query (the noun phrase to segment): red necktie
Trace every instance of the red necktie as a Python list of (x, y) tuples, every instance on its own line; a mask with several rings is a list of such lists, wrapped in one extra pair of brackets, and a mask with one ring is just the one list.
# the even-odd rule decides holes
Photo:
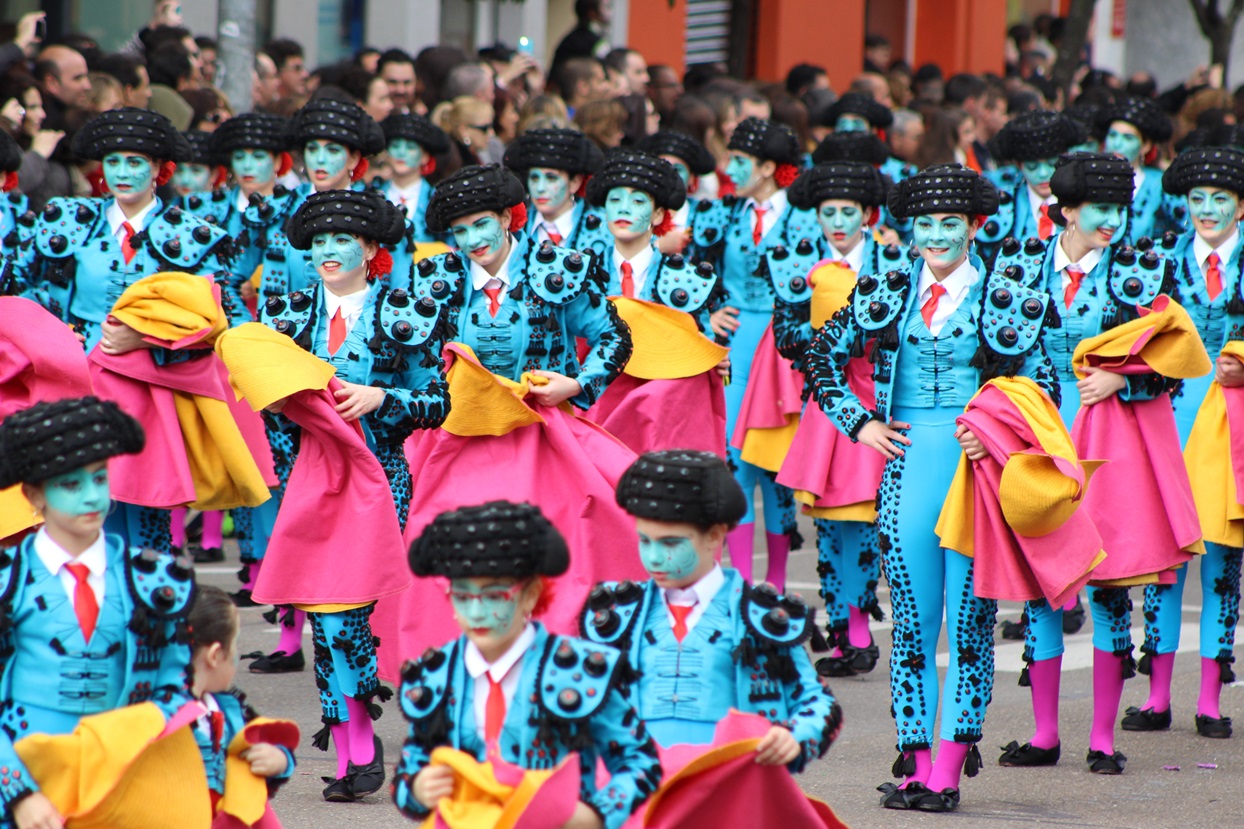
[(562, 235), (550, 225), (546, 225), (545, 228), (546, 233), (554, 246), (561, 246), (563, 239)]
[(931, 287), (931, 297), (924, 304), (921, 309), (921, 314), (926, 326), (931, 330), (933, 317), (937, 310), (939, 303), (940, 297), (946, 294), (947, 290), (939, 283), (934, 283)]
[(346, 337), (346, 327), (344, 319), (341, 314), (341, 310), (339, 306), (330, 322), (328, 342), (328, 348), (330, 355), (334, 355), (343, 343)]
[(621, 290), (624, 297), (630, 298), (634, 298), (633, 266), (628, 262), (623, 262), (621, 265), (622, 278), (621, 276)]
[(224, 714), (220, 711), (212, 711), (210, 714), (210, 723), (211, 737), (214, 750), (219, 751), (223, 738)]
[(695, 605), (669, 605), (670, 614), (674, 617), (673, 633), (677, 641), (681, 644), (688, 632), (687, 623), (686, 621)]
[(1039, 212), (1038, 223), (1038, 235), (1041, 240), (1047, 240), (1053, 233), (1054, 224), (1048, 214), (1049, 204), (1042, 204)]
[(130, 263), (136, 253), (135, 249), (131, 246), (131, 240), (135, 232), (132, 226), (129, 222), (123, 222), (122, 227), (124, 234), (121, 245), (123, 255), (126, 265)]
[(85, 565), (76, 562), (64, 564), (65, 568), (74, 576), (76, 583), (74, 594), (74, 608), (85, 640), (89, 642), (96, 626), (99, 610), (96, 595), (87, 580), (91, 570)]
[(494, 681), (489, 673), (484, 675), (489, 684), (489, 690), (485, 712), (485, 740), (490, 748), (495, 748), (502, 729), (506, 713), (506, 702), (500, 682)]
[(754, 204), (755, 222), (752, 235), (754, 244), (759, 245), (764, 235), (763, 228), (763, 217), (766, 212), (766, 208)]
[(1206, 261), (1206, 270), (1205, 277), (1208, 294), (1212, 302), (1222, 291), (1223, 287), (1222, 283), (1221, 260), (1217, 252), (1211, 252)]
[(1065, 289), (1064, 294), (1064, 304), (1066, 308), (1070, 308), (1085, 275), (1083, 270), (1078, 266), (1073, 264), (1067, 266), (1065, 270), (1069, 279), (1069, 283)]
[(489, 312), (491, 316), (495, 317), (500, 307), (500, 302), (499, 298), (501, 287), (495, 287), (493, 288), (484, 288), (483, 291), (487, 295), (489, 302)]

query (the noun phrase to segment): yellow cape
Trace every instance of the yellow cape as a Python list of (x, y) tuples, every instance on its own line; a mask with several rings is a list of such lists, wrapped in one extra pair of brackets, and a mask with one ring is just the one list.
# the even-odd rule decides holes
[(612, 297), (611, 300), (620, 316), (630, 328), (634, 350), (624, 369), (626, 374), (639, 379), (678, 379), (698, 376), (718, 365), (730, 350), (716, 344), (700, 333), (692, 317), (685, 313), (656, 303), (623, 297)]
[[(433, 749), (429, 763), (447, 766), (454, 772), (455, 781), (453, 797), (440, 800), (435, 811), (424, 820), (421, 829), (436, 829), (441, 826), (450, 829), (511, 829), (516, 825), (543, 785), (560, 770), (526, 770), (517, 786), (498, 782), (491, 763), (481, 763), (462, 751), (446, 747)], [(566, 819), (575, 805), (568, 802)]]
[[(1231, 436), (1225, 393), (1221, 385), (1215, 379), (1211, 384), (1197, 415), (1184, 452), (1184, 457), (1205, 540), (1231, 547), (1244, 546), (1244, 506), (1240, 500), (1235, 471), (1244, 462), (1244, 458), (1235, 457), (1230, 450)], [(1225, 345), (1221, 354), (1244, 360), (1244, 342), (1232, 341)]]
[(235, 736), (229, 745), (225, 762), (225, 781), (224, 794), (218, 805), (218, 810), (233, 816), (248, 826), (257, 822), (262, 816), (267, 805), (269, 793), (266, 779), (254, 775), (250, 770), (250, 763), (241, 758), (241, 754), (253, 745), (263, 743), (283, 746), (292, 751), (296, 750), (300, 739), (300, 732), (297, 724), (291, 721), (259, 717), (252, 720)]
[[(463, 343), (452, 343), (445, 349), (454, 358), (446, 373), (450, 393), (451, 405), (449, 414), (442, 427), (446, 432), (463, 437), (482, 436), (500, 436), (527, 425), (545, 422), (543, 417), (524, 400), (531, 387), (547, 384), (547, 378), (524, 372), (519, 382), (494, 374), (479, 363), (472, 349)], [(563, 403), (559, 408), (569, 413), (569, 403)]]
[(1084, 379), (1089, 355), (1099, 358), (1091, 364), (1104, 368), (1123, 364), (1129, 357), (1138, 356), (1155, 372), (1167, 377), (1179, 379), (1202, 377), (1211, 372), (1212, 364), (1190, 317), (1177, 302), (1164, 295), (1155, 300), (1150, 311), (1142, 309), (1145, 313), (1138, 318), (1080, 342), (1073, 355), (1073, 368), (1078, 379)]
[(335, 373), (332, 366), (299, 347), (290, 337), (276, 332), (260, 323), (245, 323), (222, 334), (216, 341), (215, 349), (229, 371), (229, 381), (239, 399), (243, 399), (257, 412), (298, 392), (325, 389)]

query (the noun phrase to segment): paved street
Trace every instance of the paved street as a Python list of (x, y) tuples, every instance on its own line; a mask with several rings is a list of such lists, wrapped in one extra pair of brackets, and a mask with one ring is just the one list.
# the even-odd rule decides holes
[[(1119, 733), (1118, 748), (1130, 758), (1122, 777), (1091, 776), (1084, 762), (1092, 707), (1090, 625), (1068, 641), (1062, 689), (1063, 758), (1057, 767), (1045, 769), (1005, 769), (996, 765), (997, 746), (1029, 737), (1031, 718), (1028, 690), (1015, 685), (1021, 665), (1019, 642), (998, 644), (998, 678), (981, 748), (986, 767), (977, 778), (964, 781), (962, 809), (953, 815), (910, 814), (879, 809), (875, 787), (888, 779), (895, 752), (885, 667), (889, 641), (888, 629), (878, 633), (883, 658), (876, 671), (867, 677), (835, 681), (834, 688), (848, 717), (843, 733), (826, 758), (813, 766), (801, 779), (807, 791), (827, 801), (850, 827), (983, 826), (1110, 827), (1114, 829), (1159, 829), (1239, 826), (1244, 809), (1244, 728), (1232, 740), (1216, 741), (1197, 737), (1193, 727), (1194, 704), (1199, 685), (1199, 661), (1196, 651), (1196, 610), (1199, 605), (1199, 583), (1194, 566), (1185, 598), (1184, 631), (1174, 679), (1174, 726), (1164, 734)], [(393, 807), (386, 790), (360, 804), (329, 804), (322, 801), (320, 777), (335, 771), (328, 755), (310, 748), (310, 737), (321, 725), (312, 671), (275, 677), (251, 675), (242, 668), (238, 682), (262, 714), (295, 718), (304, 730), (298, 772), (275, 801), (276, 811), (288, 829), (410, 826)], [(243, 611), (242, 652), (273, 647), (277, 630), (263, 621), (259, 609)], [(791, 555), (791, 584), (810, 599), (816, 598), (815, 553), (809, 546)], [(395, 702), (391, 701), (378, 725), (390, 771), (403, 737), (403, 722)], [(200, 568), (201, 580), (233, 590), (236, 550), (229, 541), (230, 564)], [(1244, 682), (1223, 690), (1223, 711), (1244, 726)], [(1137, 677), (1126, 685), (1123, 706), (1142, 704), (1147, 690), (1147, 677)], [(1001, 608), (1000, 618), (1017, 618), (1018, 605)], [(1137, 608), (1134, 639), (1139, 645), (1141, 617)], [(764, 573), (764, 562), (758, 559), (756, 573)], [(809, 521), (803, 535), (814, 538)]]

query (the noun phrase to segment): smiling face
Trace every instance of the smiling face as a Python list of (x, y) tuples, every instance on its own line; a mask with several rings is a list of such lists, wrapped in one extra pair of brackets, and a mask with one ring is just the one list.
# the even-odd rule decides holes
[(505, 653), (522, 632), (533, 611), (541, 590), (540, 579), (517, 580), (512, 578), (459, 578), (451, 580), (449, 596), (456, 620), (466, 636), (480, 651), (488, 662), (494, 661)]
[(664, 220), (664, 210), (655, 207), (652, 197), (643, 191), (628, 187), (613, 187), (607, 195), (605, 209), (608, 228), (618, 242), (631, 241), (649, 236), (654, 225)]
[(1106, 203), (1089, 203), (1078, 207), (1061, 209), (1070, 229), (1073, 225), (1078, 239), (1082, 239), (1090, 248), (1099, 249), (1109, 246), (1126, 220), (1126, 208), (1122, 205)]
[(348, 188), (350, 184), (351, 174), (360, 161), (360, 153), (337, 143), (321, 139), (317, 139), (307, 143), (304, 149), (304, 159), (306, 170), (316, 192)]
[(39, 484), (23, 484), (23, 492), (36, 510), (41, 512), (50, 532), (65, 537), (92, 539), (98, 536), (111, 504), (108, 473), (106, 461), (98, 461), (76, 470), (53, 477)]
[(395, 176), (419, 175), (425, 159), (424, 149), (416, 142), (405, 138), (395, 138), (388, 143), (387, 149)]
[(1048, 159), (1030, 160), (1022, 162), (1021, 167), (1022, 174), (1029, 187), (1043, 199), (1048, 198), (1051, 194), (1049, 182), (1056, 165), (1057, 159)]
[(212, 177), (212, 168), (206, 165), (183, 163), (178, 165), (171, 182), (178, 195), (185, 196), (194, 192), (204, 192), (211, 189)]
[(108, 154), (103, 160), (103, 169), (105, 181), (118, 202), (124, 205), (141, 206), (153, 197), (156, 180), (156, 166), (154, 161), (146, 155), (130, 152), (116, 152)]
[(1199, 236), (1213, 248), (1217, 248), (1231, 236), (1244, 214), (1244, 209), (1238, 195), (1230, 191), (1213, 187), (1204, 186), (1192, 188), (1187, 198), (1189, 213), (1193, 220), (1193, 226)]
[(1112, 153), (1129, 162), (1135, 167), (1139, 166), (1152, 145), (1144, 140), (1138, 128), (1128, 122), (1120, 121), (1111, 122), (1109, 130), (1103, 143), (1103, 150), (1108, 153)]
[(871, 208), (865, 208), (858, 202), (840, 199), (830, 199), (821, 203), (817, 216), (818, 221), (826, 238), (840, 254), (845, 254), (854, 249), (862, 237), (864, 224), (871, 216)]
[(450, 226), (450, 231), (456, 246), (472, 261), (486, 269), (500, 264), (508, 253), (508, 236), (509, 210), (499, 214), (489, 211), (482, 211), (455, 219)]
[(243, 193), (247, 195), (264, 189), (274, 183), (276, 172), (276, 156), (270, 151), (253, 148), (243, 148), (232, 151), (231, 160), (231, 169)]
[(363, 289), (366, 285), (366, 264), (377, 252), (377, 244), (345, 232), (324, 232), (313, 235), (310, 252), (313, 265), (328, 289), (336, 295), (347, 295)]
[(947, 275), (963, 261), (967, 254), (968, 246), (976, 235), (977, 227), (965, 214), (934, 213), (915, 217), (913, 229), (913, 241), (925, 262), (937, 273)]
[(635, 517), (641, 563), (657, 585), (663, 589), (687, 587), (695, 583), (710, 571), (716, 563), (715, 555), (725, 537), (726, 525), (717, 525), (706, 530), (689, 523), (664, 522)]
[(579, 176), (571, 177), (568, 172), (549, 168), (532, 168), (527, 174), (527, 187), (533, 203), (539, 212), (545, 219), (552, 220), (558, 218), (573, 206), (572, 194), (577, 190), (583, 179)]

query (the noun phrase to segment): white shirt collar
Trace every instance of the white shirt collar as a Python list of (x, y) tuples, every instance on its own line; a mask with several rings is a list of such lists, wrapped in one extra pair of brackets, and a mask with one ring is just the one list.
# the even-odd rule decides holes
[(239, 187), (237, 190), (236, 209), (240, 212), (244, 212), (249, 208), (250, 204), (249, 196)]
[(1209, 244), (1198, 234), (1194, 236), (1193, 247), (1196, 260), (1199, 267), (1204, 271), (1206, 261), (1211, 253), (1217, 252), (1220, 259), (1220, 267), (1225, 267), (1233, 255), (1240, 242), (1240, 234), (1238, 224), (1230, 237), (1217, 248), (1210, 248)]
[(632, 267), (632, 275), (634, 282), (635, 296), (640, 297), (655, 253), (655, 248), (651, 244), (646, 246), (630, 260), (625, 260), (615, 246), (612, 257), (614, 271), (621, 279), (621, 267), (624, 262), (629, 262)]
[(1035, 220), (1039, 221), (1042, 206), (1051, 204), (1056, 200), (1052, 194), (1048, 197), (1042, 197), (1030, 186), (1026, 186), (1032, 214)]
[[(862, 270), (866, 245), (866, 235), (862, 235), (855, 246), (845, 254), (841, 254), (828, 240), (827, 245), (830, 260), (843, 263), (857, 274)], [(866, 228), (865, 234), (868, 232)]]
[(393, 195), (395, 204), (408, 208), (408, 215), (417, 208), (424, 183), (424, 181), (421, 177), (408, 187), (404, 188), (399, 186), (394, 182), (391, 183), (391, 191)]
[(324, 298), (326, 319), (331, 320), (336, 314), (339, 309), (348, 331), (360, 317), (370, 292), (369, 288), (365, 287), (361, 290), (345, 296), (338, 296), (325, 288), (322, 293)]
[(572, 234), (574, 227), (574, 221), (577, 205), (576, 200), (572, 198), (570, 208), (551, 222), (542, 216), (540, 228), (547, 233), (548, 224), (552, 224), (562, 240), (561, 244), (565, 244)]
[[(960, 266), (941, 282), (942, 287), (946, 290), (946, 298), (956, 306), (960, 303), (976, 280), (978, 271), (971, 265), (970, 257), (966, 257)], [(932, 295), (932, 285), (937, 281), (929, 265), (925, 263), (921, 272), (919, 285), (920, 289), (920, 303), (927, 301)]]
[(503, 288), (502, 295), (507, 294), (511, 284), (509, 273), (511, 264), (518, 246), (516, 239), (512, 234), (509, 238), (510, 249), (500, 268), (495, 275), (491, 275), (482, 267), (472, 260), (470, 264), (470, 270), (473, 287), (475, 291), (480, 291), (493, 279), (498, 279)]
[(102, 532), (91, 546), (75, 559), (66, 552), (60, 545), (51, 538), (45, 527), (37, 532), (34, 542), (34, 549), (46, 569), (53, 575), (58, 575), (66, 564), (76, 562), (86, 565), (92, 576), (103, 576), (107, 563), (107, 550), (105, 536)]
[(770, 215), (779, 217), (788, 205), (787, 190), (780, 188), (764, 202), (759, 202), (753, 198), (749, 198), (746, 203), (746, 208), (751, 209), (761, 205), (767, 212), (765, 217), (766, 221)]
[(1056, 273), (1063, 272), (1069, 264), (1077, 264), (1086, 275), (1092, 272), (1104, 255), (1104, 249), (1092, 249), (1076, 263), (1072, 263), (1062, 244), (1062, 235), (1058, 234), (1058, 242), (1055, 246), (1054, 267)]
[(106, 211), (106, 217), (109, 223), (111, 234), (115, 236), (122, 236), (122, 225), (128, 221), (135, 233), (144, 229), (147, 218), (159, 203), (154, 197), (151, 202), (136, 215), (128, 219), (114, 198)]
[(1134, 181), (1133, 198), (1137, 195), (1145, 182), (1146, 174), (1146, 170), (1144, 166), (1134, 169)]
[(694, 606), (685, 621), (688, 631), (694, 628), (725, 583), (724, 571), (719, 563), (696, 583), (686, 588), (672, 588), (664, 591), (667, 613), (671, 628), (674, 624), (674, 616), (669, 611), (669, 605)]
[(468, 641), (464, 651), (464, 666), (472, 679), (478, 679), (487, 673), (493, 682), (500, 682), (523, 657), (535, 640), (535, 627), (529, 622), (520, 635), (505, 653), (493, 663), (488, 663), (475, 644)]

